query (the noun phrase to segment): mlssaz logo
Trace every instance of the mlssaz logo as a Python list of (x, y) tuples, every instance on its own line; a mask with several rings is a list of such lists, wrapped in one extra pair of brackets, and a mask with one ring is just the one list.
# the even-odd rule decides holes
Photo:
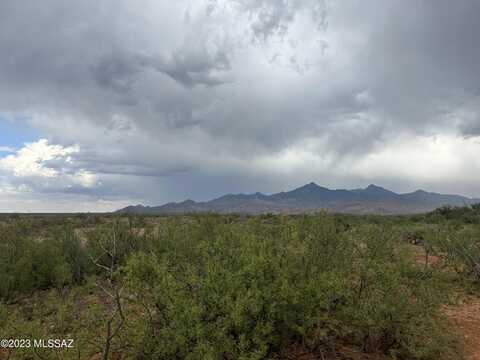
[(34, 339), (34, 347), (39, 348), (72, 348), (74, 347), (73, 342), (74, 344), (74, 339)]

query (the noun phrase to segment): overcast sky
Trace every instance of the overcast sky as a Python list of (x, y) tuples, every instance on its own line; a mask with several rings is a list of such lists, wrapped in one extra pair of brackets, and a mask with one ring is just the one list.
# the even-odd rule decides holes
[(108, 211), (131, 203), (156, 204), (187, 199), (204, 200), (227, 193), (278, 192), (313, 181), (331, 188), (358, 188), (373, 183), (400, 192), (422, 189), (480, 197), (480, 1), (476, 0), (368, 0), (134, 0), (45, 0), (41, 1), (1, 0), (0, 9), (0, 211)]

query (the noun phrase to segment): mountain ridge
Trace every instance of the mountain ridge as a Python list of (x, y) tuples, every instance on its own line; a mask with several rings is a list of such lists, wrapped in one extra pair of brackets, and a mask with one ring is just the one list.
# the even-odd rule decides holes
[(420, 213), (429, 211), (444, 205), (459, 206), (470, 205), (480, 200), (458, 195), (429, 192), (420, 189), (409, 193), (397, 193), (371, 183), (365, 188), (348, 190), (344, 189), (331, 189), (318, 185), (314, 181), (304, 185), (289, 191), (284, 191), (268, 195), (258, 192), (250, 194), (227, 194), (205, 202), (199, 202), (189, 199), (182, 202), (171, 202), (158, 206), (131, 205), (116, 211), (116, 213), (141, 214), (173, 214), (199, 212), (237, 213), (255, 214), (268, 213), (300, 213), (324, 210), (342, 213), (365, 214), (383, 214), (387, 215)]

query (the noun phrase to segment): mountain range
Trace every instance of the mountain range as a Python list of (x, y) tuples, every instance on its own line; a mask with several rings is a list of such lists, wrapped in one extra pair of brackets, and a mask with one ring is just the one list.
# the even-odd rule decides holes
[(247, 194), (228, 194), (206, 202), (198, 202), (191, 200), (180, 202), (173, 202), (158, 206), (145, 206), (141, 205), (131, 206), (118, 210), (117, 213), (143, 214), (173, 214), (199, 212), (237, 213), (255, 214), (268, 213), (295, 213), (312, 212), (324, 209), (331, 212), (362, 214), (409, 214), (427, 212), (444, 205), (459, 206), (469, 205), (480, 201), (479, 199), (473, 199), (458, 195), (448, 195), (418, 190), (414, 192), (400, 194), (372, 184), (365, 188), (352, 190), (340, 189), (332, 190), (312, 182), (293, 190), (267, 195), (261, 193)]

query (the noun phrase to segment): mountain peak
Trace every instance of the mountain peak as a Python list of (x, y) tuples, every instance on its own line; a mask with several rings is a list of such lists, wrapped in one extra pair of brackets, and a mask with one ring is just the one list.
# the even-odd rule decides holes
[(293, 190), (292, 192), (299, 192), (297, 191), (304, 192), (316, 192), (320, 190), (323, 191), (331, 191), (330, 189), (320, 186), (314, 182), (310, 182), (310, 183), (304, 185), (298, 188)]
[(365, 192), (370, 193), (376, 193), (389, 194), (393, 193), (391, 191), (384, 188), (376, 185), (374, 184), (369, 184), (364, 190)]
[(311, 182), (301, 187), (302, 188), (312, 189), (319, 190), (317, 189), (325, 190), (329, 190), (331, 189), (321, 186), (314, 182)]
[(350, 190), (341, 189), (333, 190), (320, 186), (313, 181), (288, 192), (282, 192), (270, 195), (265, 195), (260, 193), (248, 194), (225, 195), (219, 198), (204, 202), (196, 202), (189, 199), (181, 203), (171, 203), (156, 207), (130, 206), (117, 212), (132, 213), (165, 214), (210, 211), (225, 213), (247, 213), (256, 214), (270, 212), (310, 212), (325, 209), (335, 212), (370, 213), (393, 214), (425, 212), (446, 204), (457, 206), (471, 203), (475, 200), (459, 196), (433, 193), (422, 190), (418, 190), (412, 193), (399, 194), (371, 183), (366, 188)]
[(191, 199), (188, 199), (178, 204), (187, 205), (192, 205), (197, 203)]
[(428, 192), (422, 189), (419, 189), (415, 191), (414, 194), (428, 194)]
[(351, 191), (362, 196), (367, 196), (371, 198), (372, 197), (379, 199), (380, 198), (386, 198), (390, 199), (398, 197), (396, 193), (374, 184), (369, 184), (366, 188), (353, 190)]

